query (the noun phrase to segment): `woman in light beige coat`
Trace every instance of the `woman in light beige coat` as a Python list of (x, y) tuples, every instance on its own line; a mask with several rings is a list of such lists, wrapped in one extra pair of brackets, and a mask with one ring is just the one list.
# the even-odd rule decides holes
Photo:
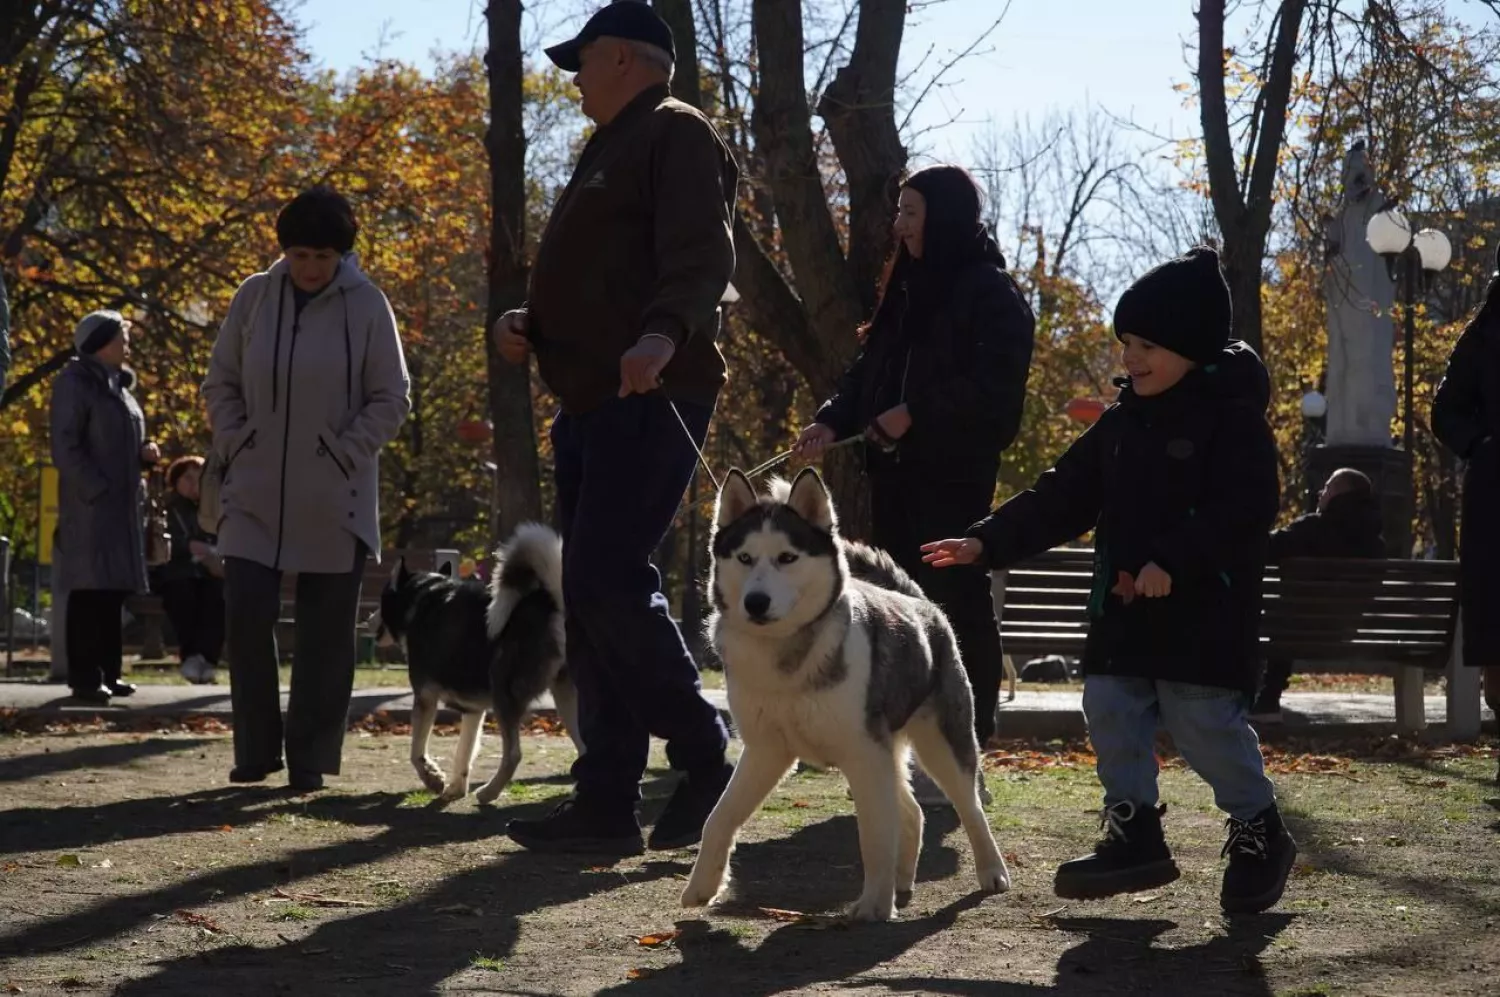
[(203, 392), (208, 404), (215, 448), (225, 460), (218, 548), (225, 561), (226, 632), (234, 719), (235, 762), (231, 782), (258, 782), (284, 767), (276, 636), (282, 572), (296, 572), (295, 646), (284, 742), (290, 785), (299, 791), (321, 788), (323, 774), (338, 774), (355, 661), (355, 620), (365, 558), (380, 551), (378, 451), (395, 437), (409, 410), (409, 380), (393, 315), (384, 294), (361, 272), (352, 249), (357, 227), (347, 200), (325, 187), (299, 194), (278, 216), (277, 233), (284, 255), (268, 272), (252, 275), (237, 291), (218, 335)]

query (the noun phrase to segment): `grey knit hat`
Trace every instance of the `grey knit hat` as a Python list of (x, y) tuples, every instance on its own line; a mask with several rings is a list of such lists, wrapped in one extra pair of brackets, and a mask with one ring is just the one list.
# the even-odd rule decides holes
[(100, 310), (88, 314), (76, 325), (74, 333), (74, 349), (82, 356), (92, 355), (106, 346), (122, 333), (126, 322), (119, 312), (111, 310)]

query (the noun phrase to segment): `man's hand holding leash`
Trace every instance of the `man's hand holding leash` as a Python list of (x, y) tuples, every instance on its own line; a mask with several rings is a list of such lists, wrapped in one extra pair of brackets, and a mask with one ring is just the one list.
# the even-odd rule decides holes
[(620, 364), (621, 382), (618, 397), (625, 398), (632, 394), (649, 394), (661, 386), (660, 374), (674, 356), (676, 348), (671, 340), (659, 334), (646, 334), (639, 339), (635, 345), (621, 356)]
[(493, 334), (498, 352), (504, 361), (513, 364), (525, 363), (532, 346), (527, 336), (528, 314), (525, 309), (516, 309), (504, 313), (496, 322), (493, 328)]

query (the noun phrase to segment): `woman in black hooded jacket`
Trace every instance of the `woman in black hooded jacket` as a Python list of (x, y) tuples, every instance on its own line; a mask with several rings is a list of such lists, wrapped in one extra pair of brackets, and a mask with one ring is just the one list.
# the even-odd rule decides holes
[(913, 173), (902, 185), (894, 231), (898, 244), (886, 268), (874, 317), (862, 330), (863, 348), (798, 442), (798, 453), (815, 460), (831, 442), (863, 434), (870, 440), (867, 463), (875, 545), (885, 549), (944, 610), (954, 627), (974, 692), (976, 733), (982, 747), (991, 735), (1004, 663), (988, 577), (976, 572), (939, 572), (922, 563), (919, 545), (934, 536), (961, 531), (986, 514), (992, 505), (1001, 452), (1017, 437), (1034, 339), (1035, 318), (981, 219), (981, 191), (963, 168), (942, 164)]
[(1485, 697), (1491, 708), (1500, 713), (1500, 615), (1495, 612), (1500, 603), (1500, 576), (1495, 566), (1500, 557), (1500, 464), (1500, 354), (1500, 272), (1495, 273), (1488, 287), (1483, 306), (1465, 329), (1451, 355), (1445, 375), (1437, 391), (1432, 412), (1432, 428), (1441, 442), (1465, 461), (1461, 516), (1461, 584), (1463, 616), (1463, 658), (1465, 665), (1484, 668)]

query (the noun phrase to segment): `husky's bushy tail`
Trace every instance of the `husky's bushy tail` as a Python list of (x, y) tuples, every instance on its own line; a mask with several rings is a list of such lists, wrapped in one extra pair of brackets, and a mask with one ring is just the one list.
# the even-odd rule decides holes
[(840, 543), (844, 550), (851, 576), (871, 584), (921, 600), (928, 599), (920, 587), (902, 567), (884, 550), (861, 543), (840, 538)]
[(538, 590), (545, 591), (560, 610), (563, 605), (562, 572), (562, 540), (554, 530), (542, 524), (526, 523), (519, 525), (511, 538), (496, 549), (490, 583), (490, 602), (487, 614), (487, 632), (491, 639), (497, 638), (504, 630), (517, 604), (528, 595)]

